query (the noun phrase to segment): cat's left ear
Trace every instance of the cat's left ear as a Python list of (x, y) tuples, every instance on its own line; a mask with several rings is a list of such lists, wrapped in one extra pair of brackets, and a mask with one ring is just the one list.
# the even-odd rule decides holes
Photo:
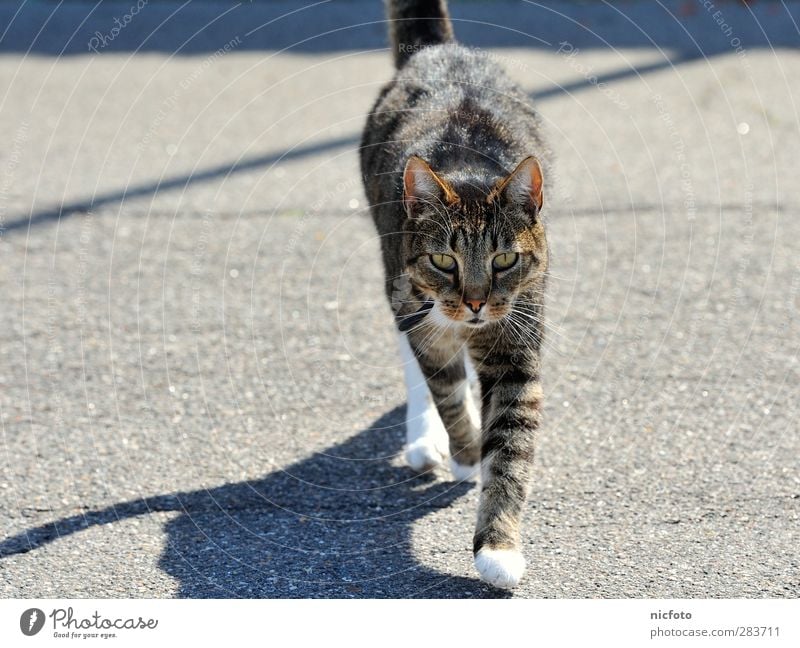
[(529, 156), (519, 163), (513, 172), (499, 183), (489, 197), (490, 202), (501, 195), (510, 203), (520, 205), (534, 217), (538, 214), (543, 205), (543, 175), (540, 163), (534, 156)]

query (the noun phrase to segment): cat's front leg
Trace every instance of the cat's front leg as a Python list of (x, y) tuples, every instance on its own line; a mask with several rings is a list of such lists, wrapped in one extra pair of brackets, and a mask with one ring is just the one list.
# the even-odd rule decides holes
[(449, 455), (449, 438), (441, 419), (417, 360), (405, 334), (399, 333), (399, 342), (407, 394), (406, 419), (406, 435), (405, 458), (408, 465), (416, 472), (426, 472), (446, 461)]
[(520, 525), (532, 477), (535, 434), (540, 424), (543, 396), (538, 374), (538, 354), (529, 350), (522, 353), (502, 353), (495, 350), (491, 364), (485, 363), (478, 367), (484, 399), (481, 459), (482, 486), (473, 547), (476, 567), (483, 580), (497, 587), (511, 588), (517, 585), (525, 570), (525, 562), (521, 552)]
[(426, 382), (430, 395), (449, 438), (450, 469), (458, 480), (476, 479), (480, 470), (480, 425), (478, 411), (474, 404), (466, 369), (463, 341), (453, 336), (430, 327), (412, 332), (408, 339)]

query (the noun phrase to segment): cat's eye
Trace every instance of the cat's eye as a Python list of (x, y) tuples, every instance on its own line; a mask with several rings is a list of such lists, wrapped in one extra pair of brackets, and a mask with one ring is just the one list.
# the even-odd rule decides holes
[(444, 254), (431, 254), (430, 257), (431, 263), (438, 269), (445, 272), (452, 272), (456, 267), (456, 261), (452, 256)]
[(519, 255), (514, 252), (506, 252), (497, 255), (493, 258), (492, 263), (493, 268), (498, 271), (508, 270), (516, 264)]

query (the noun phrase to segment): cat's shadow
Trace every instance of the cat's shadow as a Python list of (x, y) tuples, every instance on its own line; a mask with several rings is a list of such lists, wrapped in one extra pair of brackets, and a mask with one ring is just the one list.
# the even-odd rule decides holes
[(165, 525), (167, 540), (158, 566), (179, 582), (178, 596), (190, 598), (219, 597), (426, 597), (494, 597), (507, 595), (475, 579), (447, 574), (447, 556), (466, 550), (471, 538), (461, 537), (471, 526), (473, 511), (467, 511), (471, 522), (453, 530), (433, 527), (424, 534), (440, 541), (442, 572), (418, 562), (412, 543), (412, 525), (436, 509), (450, 506), (474, 485), (445, 480), (441, 475), (415, 475), (393, 458), (402, 449), (404, 408), (396, 408), (350, 439), (260, 479), (228, 484), (208, 490), (181, 492), (120, 503), (27, 530), (0, 543), (0, 558), (35, 550), (49, 542), (84, 529), (158, 511), (176, 511), (181, 513)]

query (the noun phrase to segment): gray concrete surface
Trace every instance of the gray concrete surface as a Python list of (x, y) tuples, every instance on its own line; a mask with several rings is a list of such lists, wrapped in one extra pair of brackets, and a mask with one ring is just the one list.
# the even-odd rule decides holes
[[(0, 5), (0, 372), (0, 595), (7, 597), (503, 597), (477, 580), (469, 555), (477, 489), (453, 482), (445, 471), (416, 477), (401, 464), (404, 395), (389, 309), (383, 300), (377, 244), (358, 181), (355, 145), (367, 109), (391, 71), (377, 2), (336, 2), (291, 14), (301, 3), (149, 5), (97, 54), (85, 52), (92, 34), (109, 32), (127, 3)], [(548, 4), (468, 2), (453, 4), (459, 37), (491, 51), (537, 100), (559, 158), (547, 208), (553, 262), (545, 382), (547, 405), (524, 535), (529, 572), (514, 597), (796, 597), (800, 592), (800, 439), (798, 435), (800, 240), (798, 172), (800, 62), (797, 5), (721, 3), (710, 13), (700, 3)]]

